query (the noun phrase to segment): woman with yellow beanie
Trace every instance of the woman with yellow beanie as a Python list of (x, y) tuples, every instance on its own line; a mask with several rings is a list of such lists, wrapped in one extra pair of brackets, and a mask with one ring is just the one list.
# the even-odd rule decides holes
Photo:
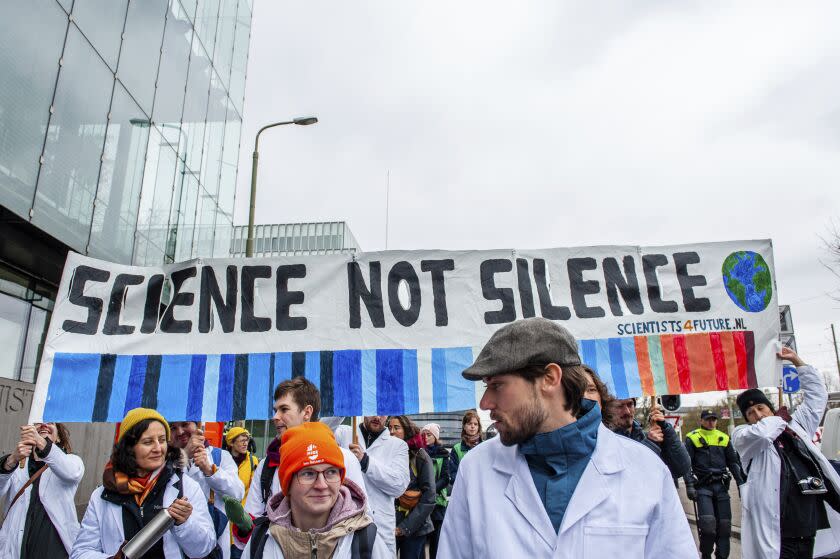
[[(224, 438), (223, 449), (229, 451), (238, 468), (238, 475), (244, 486), (245, 490), (245, 494), (241, 500), (241, 504), (244, 506), (254, 473), (259, 463), (259, 458), (252, 452), (253, 448), (252, 439), (250, 434), (246, 429), (237, 426), (229, 429)], [(232, 532), (231, 536), (230, 559), (239, 559), (242, 555), (242, 550), (238, 549), (234, 544), (234, 537)], [(232, 522), (230, 530), (233, 531), (234, 524)]]
[(137, 408), (128, 412), (121, 423), (120, 430), (109, 461), (102, 475), (103, 485), (93, 492), (78, 535), (70, 555), (71, 559), (99, 559), (103, 557), (121, 557), (120, 550), (124, 543), (130, 540), (164, 508), (175, 521), (174, 526), (144, 555), (144, 559), (180, 559), (184, 556), (202, 558), (207, 556), (216, 549), (216, 537), (201, 488), (191, 479), (182, 473), (182, 462), (180, 450), (169, 445), (171, 427), (155, 409)]
[[(308, 422), (286, 430), (281, 437), (280, 462), (277, 471), (283, 492), (272, 495), (267, 504), (266, 516), (256, 520), (251, 538), (243, 553), (243, 557), (266, 559), (368, 559), (381, 541), (376, 535), (376, 526), (366, 512), (366, 497), (359, 487), (345, 476), (344, 456), (328, 426), (319, 422)], [(377, 549), (377, 556), (381, 556), (387, 549)]]

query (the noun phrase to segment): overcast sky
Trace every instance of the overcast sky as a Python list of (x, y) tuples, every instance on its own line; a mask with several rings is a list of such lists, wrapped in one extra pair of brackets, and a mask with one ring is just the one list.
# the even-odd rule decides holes
[(653, 245), (760, 238), (773, 239), (779, 303), (791, 304), (800, 352), (808, 361), (837, 374), (828, 326), (840, 319), (840, 281), (820, 264), (828, 257), (821, 242), (840, 210), (840, 3), (697, 2), (440, 2), (255, 0), (236, 206), (236, 223), (247, 223), (251, 152), (255, 131), (264, 124), (297, 116), (317, 115), (317, 126), (276, 128), (261, 137), (257, 224), (346, 219), (364, 251), (385, 249), (386, 177), (390, 172), (389, 249), (451, 249), (530, 248), (620, 244)]

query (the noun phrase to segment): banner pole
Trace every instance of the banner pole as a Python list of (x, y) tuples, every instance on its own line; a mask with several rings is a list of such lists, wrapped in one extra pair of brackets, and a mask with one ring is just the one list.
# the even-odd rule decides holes
[(728, 431), (730, 436), (734, 430), (735, 424), (734, 414), (732, 402), (731, 393), (727, 387), (726, 393), (726, 397), (729, 414), (729, 427)]
[(353, 416), (352, 419), (352, 443), (358, 445), (358, 441), (357, 420), (357, 416)]

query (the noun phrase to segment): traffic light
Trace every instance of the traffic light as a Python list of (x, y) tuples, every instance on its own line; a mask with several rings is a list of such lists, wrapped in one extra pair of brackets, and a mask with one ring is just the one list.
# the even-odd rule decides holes
[(661, 396), (661, 405), (665, 410), (673, 412), (678, 410), (681, 406), (681, 399), (680, 395), (665, 395)]

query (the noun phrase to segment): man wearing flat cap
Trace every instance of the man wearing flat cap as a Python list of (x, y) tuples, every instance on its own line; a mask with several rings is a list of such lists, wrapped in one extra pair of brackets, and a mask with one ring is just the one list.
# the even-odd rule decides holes
[(748, 473), (747, 483), (741, 489), (742, 509), (741, 534), (742, 558), (747, 559), (779, 558), (784, 559), (808, 559), (831, 554), (840, 548), (840, 476), (812, 441), (825, 410), (828, 394), (821, 374), (813, 367), (806, 364), (791, 348), (784, 348), (777, 356), (794, 364), (799, 377), (803, 400), (791, 417), (781, 410), (777, 413), (767, 396), (759, 389), (745, 390), (735, 401), (749, 425), (737, 427), (732, 436), (732, 442)]
[(479, 445), (463, 458), (444, 522), (438, 553), (439, 559), (484, 557), (509, 559), (513, 557), (592, 559), (613, 556), (641, 558), (696, 558), (694, 542), (667, 467), (656, 455), (632, 440), (617, 435), (602, 426), (600, 410), (591, 401), (583, 398), (587, 382), (574, 337), (564, 328), (544, 318), (532, 318), (505, 325), (490, 338), (473, 365), (462, 372), (465, 379), (484, 382), (487, 386), (479, 406), (489, 412), (499, 436)]

